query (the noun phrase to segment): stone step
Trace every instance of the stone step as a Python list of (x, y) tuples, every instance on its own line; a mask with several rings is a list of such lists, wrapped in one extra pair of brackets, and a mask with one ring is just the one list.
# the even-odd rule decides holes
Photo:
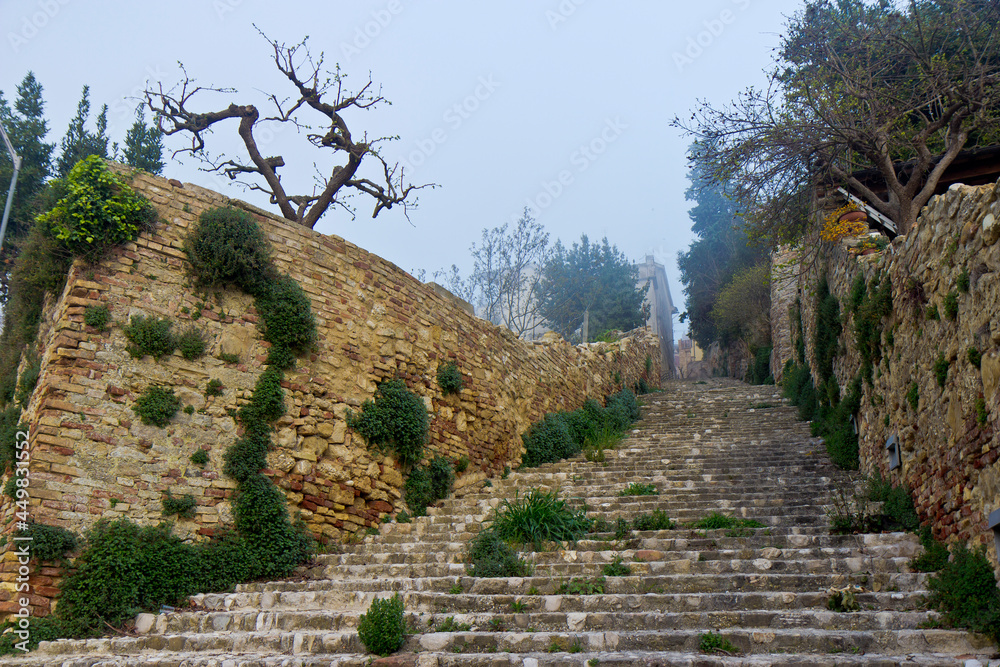
[[(629, 632), (659, 630), (707, 630), (722, 631), (737, 627), (759, 629), (802, 629), (836, 631), (883, 631), (916, 630), (937, 620), (937, 614), (925, 612), (869, 612), (838, 613), (824, 610), (769, 611), (763, 610), (739, 610), (706, 612), (616, 611), (600, 612), (538, 611), (514, 613), (508, 609), (504, 612), (471, 613), (453, 612), (426, 613), (412, 612), (406, 614), (406, 626), (421, 633), (433, 633), (438, 629), (458, 625), (474, 632), (523, 632), (528, 630), (553, 632), (602, 631)], [(249, 632), (356, 631), (364, 606), (351, 610), (288, 610), (272, 611), (244, 610), (161, 614), (149, 635), (173, 635), (183, 633)]]
[[(712, 628), (637, 630), (628, 632), (579, 630), (567, 631), (480, 632), (436, 632), (408, 636), (403, 650), (409, 652), (423, 651), (465, 653), (517, 653), (625, 651), (697, 653), (701, 635)], [(219, 632), (127, 637), (93, 640), (59, 640), (39, 649), (39, 656), (86, 652), (92, 655), (137, 656), (153, 651), (161, 654), (195, 652), (253, 653), (259, 655), (329, 655), (363, 653), (364, 648), (355, 632), (311, 630), (288, 632), (275, 630), (267, 632)], [(743, 653), (775, 653), (784, 651), (834, 655), (847, 650), (867, 654), (945, 653), (953, 655), (990, 653), (996, 648), (984, 637), (963, 632), (932, 629), (899, 630), (879, 632), (772, 628), (731, 628), (720, 633)]]
[[(407, 609), (416, 612), (447, 614), (472, 613), (514, 613), (515, 607), (525, 612), (558, 611), (579, 613), (584, 612), (650, 611), (671, 612), (752, 610), (789, 613), (799, 610), (826, 610), (829, 595), (827, 591), (736, 593), (622, 594), (608, 593), (598, 596), (568, 595), (453, 594), (449, 592), (407, 591), (402, 596)], [(366, 609), (378, 593), (348, 590), (314, 589), (295, 591), (272, 591), (223, 594), (203, 594), (193, 598), (197, 606), (208, 611), (243, 611), (306, 610), (339, 608), (352, 609)], [(860, 608), (866, 610), (877, 609), (881, 612), (904, 611), (920, 611), (923, 606), (923, 592), (860, 592), (855, 595)]]

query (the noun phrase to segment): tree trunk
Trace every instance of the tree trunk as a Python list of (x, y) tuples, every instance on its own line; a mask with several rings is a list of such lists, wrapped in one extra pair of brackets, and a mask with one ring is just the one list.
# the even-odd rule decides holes
[(582, 330), (582, 342), (586, 343), (589, 342), (589, 308), (584, 311)]

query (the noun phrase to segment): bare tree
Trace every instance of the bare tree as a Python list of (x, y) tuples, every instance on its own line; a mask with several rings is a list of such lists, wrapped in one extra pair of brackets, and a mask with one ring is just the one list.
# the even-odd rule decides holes
[(475, 295), (482, 317), (509, 329), (520, 337), (535, 327), (540, 321), (539, 311), (540, 303), (536, 293), (541, 276), (541, 268), (547, 259), (549, 235), (526, 208), (512, 229), (507, 224), (491, 229), (482, 229), (482, 243), (471, 247), (474, 264), (473, 272), (466, 284), (466, 290)]
[[(732, 184), (731, 194), (756, 234), (778, 242), (796, 237), (801, 230), (814, 186), (820, 182), (844, 184), (896, 223), (899, 233), (908, 233), (948, 167), (968, 145), (995, 143), (1000, 132), (1000, 32), (1000, 4), (993, 0), (914, 0), (896, 4), (883, 0), (874, 4), (861, 0), (809, 0), (802, 12), (790, 20), (768, 88), (747, 90), (730, 105), (718, 108), (703, 102), (688, 122), (675, 118), (673, 123), (701, 137), (702, 162), (714, 165), (716, 180)], [(859, 175), (864, 169), (879, 175), (882, 187)]]
[[(262, 115), (256, 106), (231, 104), (215, 111), (196, 111), (191, 108), (193, 99), (210, 92), (233, 94), (235, 89), (198, 86), (181, 64), (184, 80), (173, 88), (165, 89), (162, 83), (145, 91), (145, 103), (157, 116), (159, 129), (166, 135), (188, 133), (192, 144), (173, 153), (190, 153), (206, 163), (205, 170), (224, 174), (253, 190), (266, 193), (287, 220), (312, 228), (331, 205), (338, 205), (354, 215), (354, 210), (347, 202), (352, 194), (361, 193), (374, 199), (373, 219), (383, 210), (399, 205), (406, 211), (416, 204), (415, 191), (434, 184), (416, 186), (406, 183), (402, 167), (387, 162), (379, 153), (379, 144), (397, 138), (386, 136), (370, 139), (366, 133), (359, 138), (353, 136), (342, 114), (357, 110), (363, 111), (387, 102), (370, 78), (359, 90), (351, 92), (343, 86), (345, 77), (338, 66), (331, 72), (324, 69), (324, 56), (312, 57), (305, 40), (290, 47), (262, 34), (272, 47), (275, 66), (295, 89), (295, 95), (284, 98), (269, 93), (268, 100), (273, 107), (272, 115)], [(277, 171), (286, 164), (282, 156), (264, 156), (257, 140), (262, 129), (273, 123), (290, 123), (303, 132), (315, 147), (332, 151), (334, 165), (324, 172), (316, 164), (317, 182), (309, 194), (289, 194)], [(246, 149), (248, 159), (228, 159), (223, 156), (212, 157), (206, 152), (204, 135), (217, 124), (232, 119), (238, 120), (238, 134)], [(379, 163), (381, 175), (375, 180), (360, 176), (358, 171), (366, 157)], [(320, 121), (315, 125), (304, 121), (307, 110)]]

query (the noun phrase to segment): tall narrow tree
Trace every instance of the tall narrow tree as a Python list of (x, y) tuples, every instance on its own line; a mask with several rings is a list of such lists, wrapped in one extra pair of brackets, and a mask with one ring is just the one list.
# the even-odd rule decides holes
[(134, 123), (127, 133), (125, 140), (124, 159), (128, 165), (145, 170), (153, 174), (161, 174), (165, 164), (162, 159), (163, 147), (163, 134), (157, 125), (147, 125), (145, 121), (144, 105), (140, 105), (136, 110), (136, 118)]
[[(31, 204), (35, 196), (43, 187), (52, 170), (52, 152), (56, 146), (43, 142), (49, 130), (44, 114), (43, 88), (30, 70), (17, 88), (17, 98), (12, 109), (0, 91), (0, 121), (4, 126), (16, 152), (23, 160), (7, 231), (7, 239), (20, 237), (33, 219)], [(0, 151), (0, 183), (4, 184), (4, 194), (12, 176), (13, 165), (6, 151)], [(5, 255), (11, 246), (5, 241), (3, 245)]]
[(90, 132), (86, 127), (90, 112), (89, 86), (84, 85), (76, 116), (71, 120), (65, 136), (61, 142), (61, 154), (57, 162), (57, 173), (60, 178), (65, 177), (76, 163), (80, 160), (91, 155), (97, 155), (103, 158), (107, 158), (108, 138), (106, 134), (107, 126), (107, 105), (103, 105), (101, 111), (96, 120), (96, 132)]

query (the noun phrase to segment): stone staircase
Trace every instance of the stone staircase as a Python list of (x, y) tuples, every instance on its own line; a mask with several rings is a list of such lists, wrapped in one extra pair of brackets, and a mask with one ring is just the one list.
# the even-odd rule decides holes
[[(863, 665), (924, 665), (995, 664), (997, 647), (978, 635), (936, 628), (936, 615), (921, 608), (927, 575), (908, 572), (907, 563), (921, 549), (915, 536), (904, 534), (830, 536), (826, 512), (835, 484), (848, 482), (774, 389), (716, 380), (705, 384), (672, 383), (662, 392), (644, 397), (643, 419), (603, 465), (578, 458), (521, 472), (461, 498), (451, 498), (412, 523), (383, 525), (383, 534), (343, 548), (343, 553), (321, 555), (294, 580), (242, 585), (234, 593), (195, 595), (192, 609), (140, 618), (141, 636), (43, 643), (34, 654), (2, 664), (33, 665), (289, 666), (366, 665), (470, 666)], [(703, 531), (686, 528), (632, 533), (616, 541), (614, 534), (594, 534), (565, 549), (528, 554), (534, 572), (525, 578), (477, 579), (465, 575), (464, 548), (501, 500), (534, 488), (554, 490), (612, 523), (659, 508), (681, 524), (715, 512), (761, 521), (766, 528)], [(373, 598), (401, 592), (412, 633), (400, 654), (372, 662), (355, 630)], [(826, 608), (831, 588), (855, 587), (860, 611), (840, 614)], [(732, 654), (700, 653), (700, 638), (710, 630), (721, 635), (740, 651)], [(657, 496), (619, 497), (628, 482), (655, 484)], [(631, 567), (630, 576), (601, 578), (603, 567), (619, 558)]]

